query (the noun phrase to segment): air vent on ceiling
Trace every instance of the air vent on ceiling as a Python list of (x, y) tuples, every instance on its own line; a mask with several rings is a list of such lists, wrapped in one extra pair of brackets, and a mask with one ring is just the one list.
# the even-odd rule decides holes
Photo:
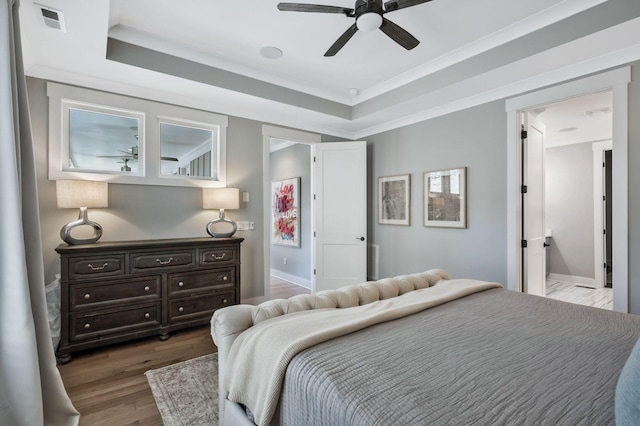
[(45, 26), (62, 31), (62, 32), (66, 32), (66, 28), (64, 20), (64, 16), (62, 11), (45, 6), (36, 4), (40, 11), (44, 21)]

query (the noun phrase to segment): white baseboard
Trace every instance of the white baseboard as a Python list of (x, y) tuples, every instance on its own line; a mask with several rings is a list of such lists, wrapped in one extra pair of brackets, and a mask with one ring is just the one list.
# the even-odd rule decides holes
[(562, 274), (551, 273), (547, 275), (547, 279), (557, 281), (567, 282), (577, 284), (583, 286), (594, 288), (598, 288), (600, 286), (597, 286), (594, 278), (589, 278), (585, 277), (564, 275)]
[(270, 270), (270, 274), (275, 277), (292, 283), (311, 290), (311, 281), (282, 271), (276, 270), (272, 268)]

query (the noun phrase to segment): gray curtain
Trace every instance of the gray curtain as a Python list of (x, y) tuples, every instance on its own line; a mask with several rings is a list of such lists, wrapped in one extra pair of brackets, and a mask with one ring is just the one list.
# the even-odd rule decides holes
[(56, 365), (47, 317), (44, 274), (37, 195), (35, 164), (24, 73), (21, 54), (18, 12), (19, 0), (0, 0), (0, 249), (0, 424), (5, 425), (77, 425), (79, 417), (66, 393)]

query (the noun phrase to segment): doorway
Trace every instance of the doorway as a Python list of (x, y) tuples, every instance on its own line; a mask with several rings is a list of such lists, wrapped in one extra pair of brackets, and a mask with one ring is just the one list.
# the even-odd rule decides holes
[[(613, 290), (613, 309), (622, 312), (628, 312), (628, 199), (627, 195), (628, 181), (628, 166), (627, 162), (628, 142), (628, 101), (627, 86), (630, 80), (630, 69), (626, 67), (552, 87), (508, 100), (506, 104), (508, 132), (508, 184), (508, 288), (518, 291), (525, 291), (524, 264), (522, 257), (522, 247), (524, 239), (523, 222), (525, 213), (522, 202), (523, 171), (523, 149), (521, 143), (521, 111), (528, 111), (586, 95), (610, 90), (612, 94), (612, 149), (615, 153), (612, 158), (612, 226), (611, 232), (612, 242), (611, 246), (614, 285)], [(605, 250), (601, 245), (596, 244), (601, 250)]]
[[(523, 195), (524, 239), (528, 244), (523, 249), (525, 292), (575, 303), (612, 310), (612, 289), (605, 287), (607, 216), (605, 206), (606, 195), (605, 150), (611, 151), (612, 123), (612, 94), (610, 90), (590, 94), (528, 110), (523, 113), (529, 134), (523, 141), (524, 162), (523, 181), (528, 190)], [(536, 235), (536, 227), (528, 224), (544, 226)], [(542, 175), (536, 183), (536, 170)]]
[[(286, 236), (270, 243), (270, 283), (272, 297), (282, 298), (284, 294), (295, 294), (310, 293), (312, 286), (312, 234), (311, 207), (312, 203), (311, 168), (312, 161), (311, 152), (311, 145), (271, 138), (270, 145), (270, 175), (269, 180), (272, 186), (271, 196), (279, 196), (293, 201), (290, 212), (279, 220), (288, 221), (292, 226), (290, 236), (285, 230), (281, 235)], [(270, 199), (267, 204), (273, 204), (274, 200)], [(288, 228), (284, 222), (283, 227)]]
[[(320, 135), (297, 130), (289, 129), (266, 125), (262, 125), (263, 141), (263, 204), (264, 208), (263, 219), (263, 232), (264, 246), (263, 244), (264, 260), (263, 265), (264, 269), (263, 282), (264, 294), (263, 299), (267, 300), (271, 298), (271, 214), (271, 150), (272, 144), (282, 144), (282, 146), (292, 146), (298, 144), (309, 146), (320, 143), (321, 139)], [(312, 274), (313, 262), (313, 249), (311, 249), (308, 268), (309, 285), (312, 286), (314, 278)], [(311, 234), (313, 224), (312, 209), (309, 209), (311, 215), (307, 223), (300, 223)], [(279, 260), (284, 263), (284, 256)], [(287, 277), (292, 280), (293, 274)], [(311, 158), (308, 159), (309, 163), (311, 163)]]
[(366, 190), (367, 186), (366, 166), (367, 162), (366, 141), (320, 143), (320, 136), (300, 131), (263, 125), (263, 177), (264, 273), (264, 298), (270, 298), (271, 245), (272, 241), (271, 201), (270, 149), (272, 139), (276, 139), (311, 145), (311, 156), (312, 162), (310, 180), (313, 197), (308, 224), (301, 224), (302, 227), (310, 227), (311, 255), (311, 292), (366, 282), (367, 258), (366, 244), (367, 216)]

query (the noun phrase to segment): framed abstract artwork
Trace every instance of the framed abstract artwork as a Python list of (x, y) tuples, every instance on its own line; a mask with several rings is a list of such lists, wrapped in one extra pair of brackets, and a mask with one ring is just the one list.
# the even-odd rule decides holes
[(272, 224), (271, 237), (272, 244), (300, 247), (300, 223), (299, 219), (300, 215), (300, 177), (299, 177), (272, 182), (271, 199)]
[(380, 177), (378, 179), (378, 224), (402, 225), (410, 226), (410, 174), (403, 175)]
[(424, 210), (424, 226), (435, 227), (466, 228), (466, 167), (461, 167), (450, 169), (424, 172), (423, 194)]

